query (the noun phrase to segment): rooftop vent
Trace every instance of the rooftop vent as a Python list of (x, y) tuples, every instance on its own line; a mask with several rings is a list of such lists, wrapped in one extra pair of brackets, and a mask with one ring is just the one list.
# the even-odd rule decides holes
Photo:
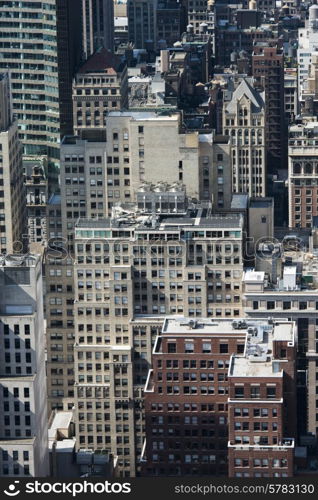
[(189, 328), (192, 329), (196, 329), (198, 325), (197, 321), (193, 320), (190, 320), (188, 324)]

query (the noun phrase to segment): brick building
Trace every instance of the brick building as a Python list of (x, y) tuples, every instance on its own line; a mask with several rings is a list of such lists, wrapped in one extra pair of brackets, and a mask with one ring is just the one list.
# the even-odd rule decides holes
[[(249, 321), (241, 320), (234, 321), (209, 319), (191, 320), (179, 317), (165, 319), (161, 334), (157, 337), (152, 354), (152, 368), (149, 372), (145, 388), (146, 439), (143, 451), (143, 474), (168, 476), (183, 475), (209, 475), (252, 476), (266, 475), (270, 477), (281, 475), (293, 476), (293, 452), (295, 431), (292, 421), (288, 426), (285, 419), (287, 409), (294, 409), (294, 382), (295, 330), (294, 323), (282, 320), (272, 323), (266, 320)], [(244, 390), (248, 391), (248, 387), (253, 387), (253, 396), (245, 395)]]
[(286, 139), (287, 135), (285, 129), (284, 104), (284, 58), (283, 51), (274, 40), (270, 45), (268, 42), (258, 43), (253, 46), (252, 64), (252, 73), (255, 80), (255, 87), (261, 92), (265, 92), (266, 112), (266, 135), (267, 157), (267, 163), (272, 172), (284, 166), (284, 160), (286, 156)]
[[(248, 333), (244, 356), (234, 355), (231, 359), (229, 371), (229, 388), (228, 411), (229, 438), (228, 449), (229, 477), (293, 477), (293, 462), (296, 431), (296, 408), (295, 363), (296, 352), (295, 339), (295, 324), (291, 322), (285, 322), (280, 320), (271, 324), (259, 324), (255, 327), (248, 328), (252, 333)], [(287, 419), (288, 414), (294, 417)]]

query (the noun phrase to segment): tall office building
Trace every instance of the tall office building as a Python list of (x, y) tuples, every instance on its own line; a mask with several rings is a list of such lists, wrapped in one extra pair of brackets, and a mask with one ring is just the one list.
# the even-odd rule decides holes
[(155, 48), (157, 43), (157, 6), (158, 0), (128, 0), (127, 6), (128, 22), (128, 38), (130, 42), (134, 43), (135, 48), (139, 49), (146, 48)]
[(56, 0), (57, 38), (58, 72), (59, 108), (59, 114), (60, 134), (61, 138), (65, 136), (73, 134), (73, 116), (72, 93), (72, 84), (74, 73), (80, 63), (82, 56), (82, 33), (80, 28), (81, 22), (81, 10), (78, 6), (78, 0)]
[(317, 341), (318, 331), (317, 311), (318, 307), (317, 255), (317, 228), (313, 232), (313, 253), (308, 253), (305, 249), (293, 250), (293, 239), (286, 238), (284, 245), (277, 245), (273, 248), (260, 248), (256, 254), (256, 270), (246, 270), (243, 277), (243, 299), (244, 314), (250, 318), (257, 318), (274, 315), (278, 319), (287, 317), (296, 322), (298, 331), (297, 368), (297, 383), (298, 399), (301, 403), (298, 408), (298, 432), (301, 442), (309, 442), (315, 449), (318, 435), (317, 411), (318, 405), (318, 383), (317, 368), (318, 345)]
[(284, 168), (285, 164), (287, 144), (287, 132), (285, 124), (284, 107), (284, 57), (283, 50), (278, 47), (276, 43), (266, 46), (257, 43), (253, 45), (252, 66), (252, 73), (255, 80), (254, 86), (258, 90), (265, 93), (266, 111), (266, 145), (267, 163), (270, 173), (276, 173), (278, 169)]
[(174, 43), (180, 40), (181, 34), (185, 31), (187, 22), (186, 9), (185, 5), (179, 0), (148, 0), (144, 1), (138, 0), (128, 0), (127, 4), (128, 26), (128, 41), (134, 44), (135, 48), (142, 49), (140, 48), (155, 50), (161, 45), (161, 48), (173, 46)]
[(264, 196), (266, 191), (266, 164), (265, 131), (266, 122), (265, 117), (265, 110), (264, 95), (253, 88), (247, 78), (243, 79), (231, 96), (228, 102), (225, 102), (223, 110), (223, 133), (231, 138), (232, 150), (232, 166), (233, 170), (232, 175), (233, 191), (239, 193), (246, 193), (252, 196)]
[(111, 51), (113, 50), (114, 34), (114, 0), (82, 0), (82, 42), (84, 59), (88, 58), (91, 55), (99, 48), (103, 47)]
[(1, 406), (0, 429), (0, 476), (31, 476), (35, 477), (47, 476), (49, 472), (47, 420), (47, 403), (45, 363), (45, 347), (41, 259), (39, 255), (8, 255), (0, 257), (0, 330), (1, 334), (0, 365), (0, 400)]
[[(239, 214), (211, 215), (207, 210), (189, 210), (181, 193), (173, 192), (166, 196), (161, 192), (152, 194), (154, 205), (163, 206), (167, 212), (154, 216), (152, 204), (141, 196), (138, 204), (139, 212), (126, 214), (121, 212), (112, 219), (80, 219), (75, 229), (74, 308), (74, 388), (77, 446), (82, 448), (105, 449), (118, 456), (118, 467), (123, 476), (134, 475), (138, 472), (144, 437), (143, 410), (143, 389), (151, 360), (152, 343), (157, 335), (166, 314), (178, 314), (195, 318), (208, 317), (239, 317), (241, 313), (240, 295), (242, 270), (243, 234), (243, 218)], [(141, 209), (146, 202), (146, 210)]]
[(156, 34), (158, 42), (164, 44), (168, 47), (172, 47), (174, 43), (180, 40), (181, 34), (185, 31), (187, 22), (186, 21), (186, 10), (179, 0), (159, 0), (157, 8), (157, 21)]
[(0, 71), (10, 71), (11, 77), (13, 111), (19, 121), (20, 138), (24, 146), (25, 154), (30, 155), (42, 155), (57, 160), (59, 155), (59, 103), (58, 80), (56, 4), (56, 0), (48, 0), (45, 4), (41, 1), (22, 2), (17, 9), (16, 2), (10, 1), (0, 5), (1, 54), (0, 61)]
[(12, 253), (14, 250), (21, 251), (22, 236), (25, 228), (25, 196), (23, 180), (22, 151), (22, 146), (18, 137), (17, 121), (13, 120), (11, 104), (10, 89), (10, 84), (8, 74), (0, 74), (0, 253)]
[(244, 355), (232, 354), (228, 375), (229, 387), (228, 409), (229, 413), (229, 442), (228, 447), (229, 477), (292, 477), (294, 473), (294, 465), (295, 443), (297, 435), (296, 400), (296, 364), (297, 330), (293, 321), (269, 320), (262, 326), (251, 324), (244, 351)]
[(16, 2), (10, 0), (0, 5), (0, 30), (2, 34), (0, 45), (0, 72), (10, 71), (12, 90), (12, 107), (19, 124), (19, 132), (25, 155), (30, 156), (36, 155), (48, 158), (49, 174), (49, 181), (58, 175), (53, 169), (58, 167), (60, 135), (70, 131), (72, 116), (71, 110), (72, 94), (72, 78), (70, 74), (74, 69), (78, 44), (71, 43), (71, 38), (77, 36), (78, 31), (73, 29), (76, 23), (78, 9), (76, 0), (71, 1), (61, 0), (48, 0), (44, 2), (38, 0), (22, 2), (17, 6)]

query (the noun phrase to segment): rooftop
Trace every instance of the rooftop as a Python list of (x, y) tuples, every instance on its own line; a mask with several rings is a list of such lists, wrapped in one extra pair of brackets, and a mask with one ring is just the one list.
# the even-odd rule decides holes
[(134, 211), (125, 213), (114, 219), (108, 218), (96, 220), (97, 219), (78, 219), (76, 226), (77, 229), (84, 228), (88, 230), (93, 229), (117, 229), (130, 228), (136, 231), (163, 231), (170, 230), (179, 231), (192, 228), (198, 230), (203, 228), (220, 229), (224, 228), (236, 230), (243, 228), (243, 219), (241, 214), (212, 214), (209, 209), (199, 209), (195, 208), (189, 210), (185, 216), (179, 217), (163, 215), (145, 215), (141, 212)]
[(108, 74), (112, 73), (115, 74), (122, 69), (122, 63), (121, 59), (117, 56), (113, 55), (111, 52), (104, 48), (101, 48), (89, 57), (79, 69), (78, 72), (79, 74), (88, 73), (104, 73)]
[(263, 282), (265, 278), (265, 272), (257, 271), (256, 271), (253, 269), (249, 269), (247, 270), (246, 270), (243, 276), (243, 281), (248, 282)]
[(243, 357), (235, 354), (231, 359), (231, 363), (229, 369), (229, 377), (282, 377), (283, 373), (282, 367), (279, 362), (281, 359), (273, 357), (273, 342), (280, 341), (287, 342), (289, 346), (294, 346), (295, 342), (295, 323), (291, 321), (281, 320), (267, 320), (260, 325), (255, 322), (254, 328), (251, 328), (250, 332), (247, 336), (247, 340)]
[(70, 411), (71, 412), (62, 411), (58, 411), (54, 416), (54, 417), (49, 430), (67, 429), (69, 426), (71, 422), (73, 417), (73, 413)]
[(267, 208), (273, 206), (274, 202), (273, 198), (256, 198), (258, 199), (252, 198), (250, 201), (250, 208)]
[(265, 106), (263, 96), (264, 94), (257, 91), (252, 87), (247, 79), (243, 78), (241, 82), (238, 86), (233, 93), (230, 101), (225, 108), (226, 112), (231, 114), (232, 113), (236, 113), (237, 109), (237, 102), (241, 101), (242, 98), (245, 97), (252, 103), (252, 111), (253, 113), (257, 112), (261, 112)]
[[(245, 337), (247, 333), (247, 328), (251, 325), (256, 323), (263, 324), (265, 320), (236, 320), (236, 323), (227, 319), (213, 319), (206, 318), (194, 319), (176, 316), (174, 317), (169, 317), (165, 318), (162, 330), (162, 336), (195, 336), (203, 334), (209, 336), (220, 336), (224, 335), (228, 336), (240, 334)], [(235, 324), (239, 325), (239, 321), (241, 321), (240, 328), (234, 328)]]
[(40, 255), (34, 254), (9, 254), (5, 255), (1, 255), (0, 258), (0, 268), (3, 267), (36, 267), (37, 264), (40, 258)]
[(232, 196), (231, 207), (232, 210), (246, 210), (248, 205), (248, 195), (246, 194), (238, 194), (234, 193)]
[(158, 113), (152, 110), (146, 111), (113, 111), (109, 112), (108, 117), (129, 117), (135, 121), (158, 120), (167, 121), (167, 120), (171, 121), (175, 121), (179, 119), (179, 112), (174, 112), (170, 111)]

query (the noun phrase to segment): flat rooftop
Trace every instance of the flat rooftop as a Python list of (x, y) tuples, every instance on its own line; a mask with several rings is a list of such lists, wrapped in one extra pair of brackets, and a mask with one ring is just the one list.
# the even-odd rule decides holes
[(55, 414), (55, 415), (51, 424), (50, 429), (50, 430), (67, 429), (69, 426), (71, 422), (73, 417), (73, 412), (60, 411)]
[(8, 268), (10, 267), (14, 268), (19, 267), (36, 267), (39, 260), (41, 256), (37, 254), (9, 254), (5, 255), (0, 255), (0, 267), (4, 268)]
[(166, 112), (158, 113), (154, 111), (151, 110), (147, 111), (112, 111), (108, 113), (108, 118), (115, 117), (126, 117), (130, 118), (135, 121), (145, 121), (149, 120), (168, 121), (175, 121), (179, 120), (179, 112), (170, 111)]
[(183, 317), (169, 317), (164, 320), (162, 331), (163, 336), (171, 335), (176, 336), (181, 336), (188, 335), (186, 336), (205, 335), (217, 335), (217, 336), (238, 334), (246, 335), (248, 326), (254, 325), (256, 323), (260, 325), (264, 324), (264, 320), (241, 320), (245, 322), (245, 328), (239, 329), (233, 328), (233, 321), (225, 319), (216, 319), (202, 318), (194, 319)]
[(260, 199), (251, 199), (250, 204), (250, 208), (267, 208), (273, 206), (273, 202), (274, 202), (273, 198), (263, 198), (265, 199), (258, 198)]
[(253, 334), (248, 336), (243, 357), (236, 355), (232, 357), (229, 369), (229, 376), (234, 377), (247, 377), (251, 378), (256, 377), (282, 377), (283, 371), (281, 367), (277, 367), (275, 362), (280, 360), (272, 357), (274, 341), (282, 341), (290, 343), (290, 345), (294, 345), (295, 341), (295, 323), (291, 321), (277, 321), (273, 320), (272, 324), (267, 323), (260, 326)]
[(130, 228), (134, 230), (151, 231), (180, 230), (183, 228), (192, 228), (198, 230), (201, 228), (230, 229), (236, 230), (243, 228), (243, 219), (241, 214), (212, 214), (209, 209), (196, 209), (192, 210), (188, 210), (186, 215), (178, 217), (174, 216), (169, 217), (165, 214), (157, 215), (153, 216), (147, 215), (141, 212), (136, 212), (124, 214), (115, 218), (89, 219), (77, 219), (76, 228), (94, 229), (109, 229)]
[(229, 375), (233, 377), (272, 377), (276, 378), (282, 376), (282, 371), (277, 372), (273, 372), (273, 366), (271, 361), (266, 362), (258, 363), (249, 362), (248, 358), (236, 356), (232, 360), (232, 365), (230, 366), (230, 370)]
[(245, 271), (243, 277), (243, 282), (253, 282), (258, 283), (256, 282), (262, 283), (264, 282), (265, 276), (265, 272), (261, 271), (256, 271), (253, 269), (249, 269)]

